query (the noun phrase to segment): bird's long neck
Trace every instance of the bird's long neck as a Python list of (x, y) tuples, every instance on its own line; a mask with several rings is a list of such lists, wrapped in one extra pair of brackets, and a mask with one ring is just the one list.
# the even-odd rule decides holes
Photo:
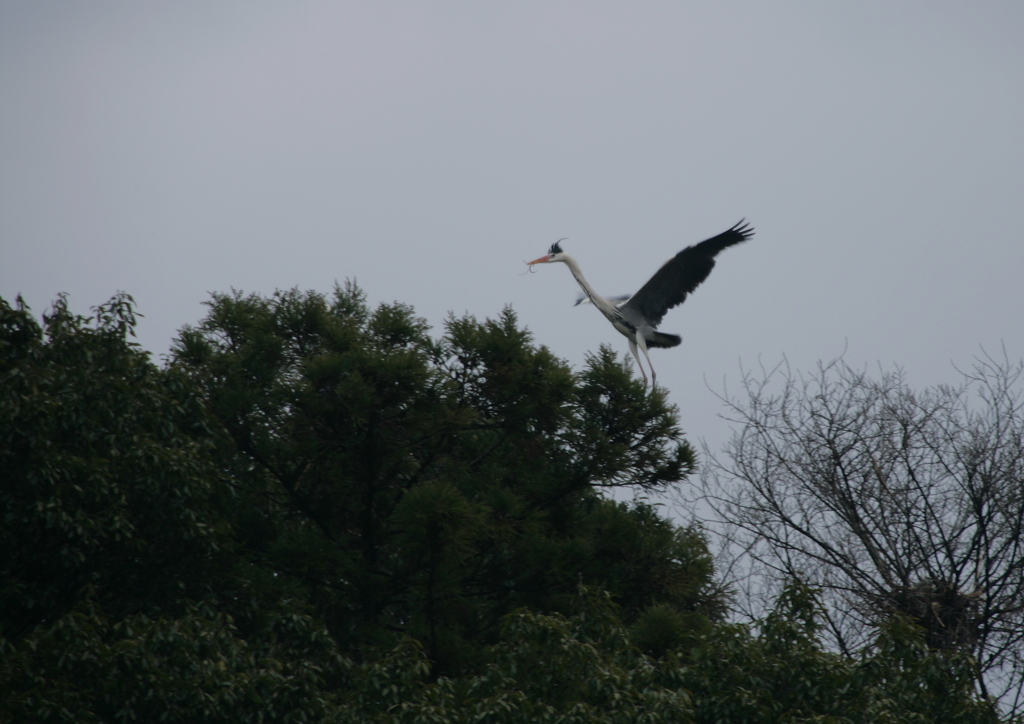
[(596, 293), (584, 276), (578, 264), (574, 258), (567, 254), (563, 254), (563, 261), (568, 267), (578, 283), (594, 306), (601, 310), (610, 320), (620, 315), (613, 304), (603, 297)]

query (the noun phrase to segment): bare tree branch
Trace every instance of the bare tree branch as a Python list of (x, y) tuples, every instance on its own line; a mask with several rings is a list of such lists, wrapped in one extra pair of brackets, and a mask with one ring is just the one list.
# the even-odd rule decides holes
[[(879, 621), (896, 612), (915, 617), (933, 648), (970, 652), (979, 663), (979, 690), (1000, 698), (1013, 714), (1024, 710), (1024, 394), (1024, 364), (1011, 362), (983, 355), (957, 386), (941, 385), (918, 392), (910, 389), (902, 371), (882, 371), (874, 379), (838, 360), (822, 365), (811, 375), (796, 374), (785, 363), (743, 378), (744, 400), (722, 397), (737, 428), (721, 459), (709, 454), (701, 478), (703, 498), (719, 517), (721, 538), (734, 551), (728, 570), (744, 573), (745, 581), (726, 581), (736, 591), (776, 590), (783, 580), (797, 576), (822, 589), (827, 603), (826, 628), (837, 649), (851, 653), (868, 644)], [(761, 576), (761, 584), (752, 584), (752, 573)], [(753, 597), (744, 602), (752, 614)]]

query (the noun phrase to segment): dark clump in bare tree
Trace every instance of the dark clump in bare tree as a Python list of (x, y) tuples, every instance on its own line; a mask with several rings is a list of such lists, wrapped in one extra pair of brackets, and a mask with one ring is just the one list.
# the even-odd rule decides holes
[(984, 357), (956, 386), (936, 386), (920, 392), (910, 389), (902, 372), (881, 372), (875, 379), (837, 360), (808, 375), (795, 374), (786, 364), (744, 379), (745, 401), (728, 400), (732, 418), (739, 426), (722, 457), (706, 467), (702, 482), (704, 494), (721, 518), (731, 547), (759, 573), (756, 580), (779, 582), (796, 577), (822, 589), (828, 608), (826, 625), (834, 646), (851, 655), (869, 643), (877, 624), (897, 613), (916, 621), (932, 649), (970, 653), (978, 662), (980, 692), (999, 698), (1013, 712), (1024, 710), (1024, 395), (1024, 365)]

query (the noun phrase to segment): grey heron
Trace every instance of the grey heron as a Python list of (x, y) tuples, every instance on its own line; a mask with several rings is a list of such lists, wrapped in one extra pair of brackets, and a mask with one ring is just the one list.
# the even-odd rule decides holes
[(724, 249), (750, 239), (754, 233), (754, 228), (742, 220), (727, 231), (684, 249), (667, 261), (641, 289), (624, 301), (602, 297), (595, 292), (583, 275), (575, 259), (561, 249), (561, 239), (553, 244), (546, 255), (526, 263), (531, 267), (537, 264), (560, 262), (567, 265), (589, 301), (602, 312), (615, 328), (627, 338), (630, 350), (640, 368), (646, 387), (648, 379), (636, 348), (643, 352), (651, 371), (651, 385), (656, 383), (656, 375), (648, 353), (648, 347), (670, 348), (681, 344), (681, 336), (656, 331), (668, 310), (682, 303), (710, 273), (715, 264), (715, 256)]

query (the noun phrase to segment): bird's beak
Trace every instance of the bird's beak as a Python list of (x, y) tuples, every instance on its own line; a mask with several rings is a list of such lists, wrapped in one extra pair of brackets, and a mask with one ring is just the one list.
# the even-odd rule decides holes
[(540, 263), (546, 263), (550, 261), (552, 255), (546, 255), (526, 263), (529, 265), (532, 265)]

